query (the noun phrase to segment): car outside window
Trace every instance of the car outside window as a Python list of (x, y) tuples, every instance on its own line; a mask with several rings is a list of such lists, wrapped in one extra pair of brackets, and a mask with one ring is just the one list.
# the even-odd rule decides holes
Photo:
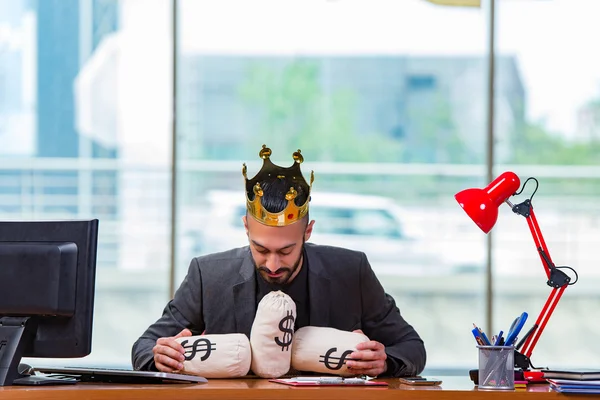
[(355, 234), (359, 235), (376, 236), (380, 236), (398, 238), (402, 237), (401, 231), (397, 220), (385, 210), (374, 210), (354, 210), (352, 216)]

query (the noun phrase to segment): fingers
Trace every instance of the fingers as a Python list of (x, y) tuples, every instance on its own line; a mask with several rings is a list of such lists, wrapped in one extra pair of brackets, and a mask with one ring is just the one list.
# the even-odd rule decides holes
[[(176, 372), (183, 369), (183, 362), (185, 359), (185, 350), (181, 344), (174, 340), (174, 337), (164, 337), (158, 339), (156, 344), (153, 348), (154, 360), (156, 366), (159, 371), (166, 372)], [(189, 330), (185, 329), (175, 337), (190, 336), (186, 333), (191, 333)]]
[(182, 345), (171, 338), (161, 338), (157, 340), (157, 343), (153, 349), (154, 354), (165, 354), (171, 358), (183, 361), (185, 350)]
[(175, 336), (173, 337), (176, 338), (183, 337), (192, 336), (192, 332), (189, 329), (185, 328), (179, 333)]
[(350, 354), (347, 364), (348, 368), (353, 372), (359, 375), (377, 376), (385, 371), (385, 361), (387, 358), (384, 345), (376, 341), (361, 342), (356, 346), (357, 350)]
[(378, 367), (374, 368), (367, 368), (361, 369), (353, 368), (349, 370), (356, 375), (365, 375), (371, 377), (376, 377), (384, 373), (384, 371), (385, 371), (383, 367)]
[(373, 340), (370, 341), (358, 343), (355, 348), (360, 351), (368, 350), (377, 351), (383, 351), (385, 350), (385, 346), (381, 343)]
[(385, 370), (385, 360), (378, 359), (376, 360), (368, 360), (370, 361), (363, 360), (347, 361), (346, 364), (351, 372), (357, 375), (376, 376), (382, 374)]
[(154, 346), (153, 351), (154, 354), (163, 354), (169, 357), (180, 361), (184, 361), (184, 355), (185, 351), (183, 347), (178, 343), (174, 341), (170, 341), (158, 342), (157, 340), (157, 344)]
[(348, 365), (351, 366), (356, 363), (358, 364), (355, 366), (360, 366), (361, 368), (372, 367), (374, 366), (373, 362), (379, 362), (384, 363), (387, 358), (387, 355), (383, 349), (376, 351), (367, 350), (361, 351), (355, 351), (349, 355)]
[(165, 337), (157, 339), (157, 346), (164, 346), (173, 349), (179, 353), (184, 354), (185, 350), (181, 344), (174, 339), (185, 336), (190, 336), (185, 331), (191, 334), (190, 330), (185, 329), (174, 337)]
[(355, 374), (360, 375), (377, 376), (385, 371), (385, 358), (381, 358), (379, 354), (378, 358), (374, 358), (349, 360), (346, 363), (347, 367)]
[(167, 337), (159, 338), (153, 348), (154, 360), (156, 368), (160, 371), (165, 372), (177, 372), (183, 369), (183, 363), (185, 359), (185, 350), (182, 345), (174, 339), (192, 336), (192, 332), (186, 328), (181, 331), (176, 335), (172, 337)]
[(157, 346), (163, 346), (165, 347), (158, 352), (165, 354), (172, 358), (183, 361), (184, 357), (185, 351), (184, 347), (178, 342), (173, 339), (192, 336), (192, 332), (187, 328), (179, 332), (176, 336), (172, 337), (159, 338), (157, 341)]
[(154, 359), (156, 368), (162, 372), (178, 372), (183, 369), (183, 364), (174, 359), (171, 358), (163, 354), (155, 354)]

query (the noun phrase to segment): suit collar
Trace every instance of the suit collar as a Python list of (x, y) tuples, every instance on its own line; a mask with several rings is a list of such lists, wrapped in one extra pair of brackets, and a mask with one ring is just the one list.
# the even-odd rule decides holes
[(254, 275), (256, 270), (248, 247), (246, 258), (245, 256), (239, 271), (239, 281), (233, 287), (234, 308), (236, 327), (236, 332), (246, 334), (249, 338), (256, 311), (256, 291)]
[(310, 325), (315, 326), (328, 326), (330, 323), (330, 301), (326, 301), (330, 292), (331, 279), (328, 272), (317, 253), (315, 245), (306, 242), (305, 247), (305, 256), (307, 259), (309, 268), (308, 281), (310, 308)]

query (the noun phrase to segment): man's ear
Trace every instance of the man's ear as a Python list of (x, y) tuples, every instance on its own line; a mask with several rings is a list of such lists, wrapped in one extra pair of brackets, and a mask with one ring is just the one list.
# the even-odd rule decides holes
[(248, 235), (248, 227), (247, 216), (245, 215), (241, 217), (243, 218), (242, 219), (246, 233), (247, 237)]
[(311, 220), (307, 225), (304, 234), (304, 240), (307, 241), (308, 241), (311, 236), (315, 220)]

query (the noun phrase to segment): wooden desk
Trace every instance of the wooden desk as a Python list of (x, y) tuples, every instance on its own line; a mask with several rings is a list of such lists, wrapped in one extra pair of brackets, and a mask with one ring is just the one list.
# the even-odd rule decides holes
[[(262, 379), (237, 379), (227, 380), (211, 379), (207, 384), (185, 384), (137, 385), (119, 384), (82, 384), (46, 387), (26, 387), (22, 386), (0, 387), (0, 399), (5, 400), (42, 398), (61, 400), (92, 399), (141, 399), (145, 400), (190, 399), (274, 399), (296, 400), (339, 399), (368, 400), (403, 399), (435, 400), (448, 399), (454, 400), (485, 399), (554, 399), (565, 398), (565, 396), (549, 390), (548, 385), (530, 385), (527, 391), (478, 391), (467, 377), (441, 377), (443, 384), (439, 387), (417, 387), (402, 385), (393, 379), (385, 379), (391, 384), (387, 387), (374, 387), (370, 388), (360, 387), (293, 387), (270, 382)], [(569, 395), (569, 400), (594, 398), (589, 395)]]

